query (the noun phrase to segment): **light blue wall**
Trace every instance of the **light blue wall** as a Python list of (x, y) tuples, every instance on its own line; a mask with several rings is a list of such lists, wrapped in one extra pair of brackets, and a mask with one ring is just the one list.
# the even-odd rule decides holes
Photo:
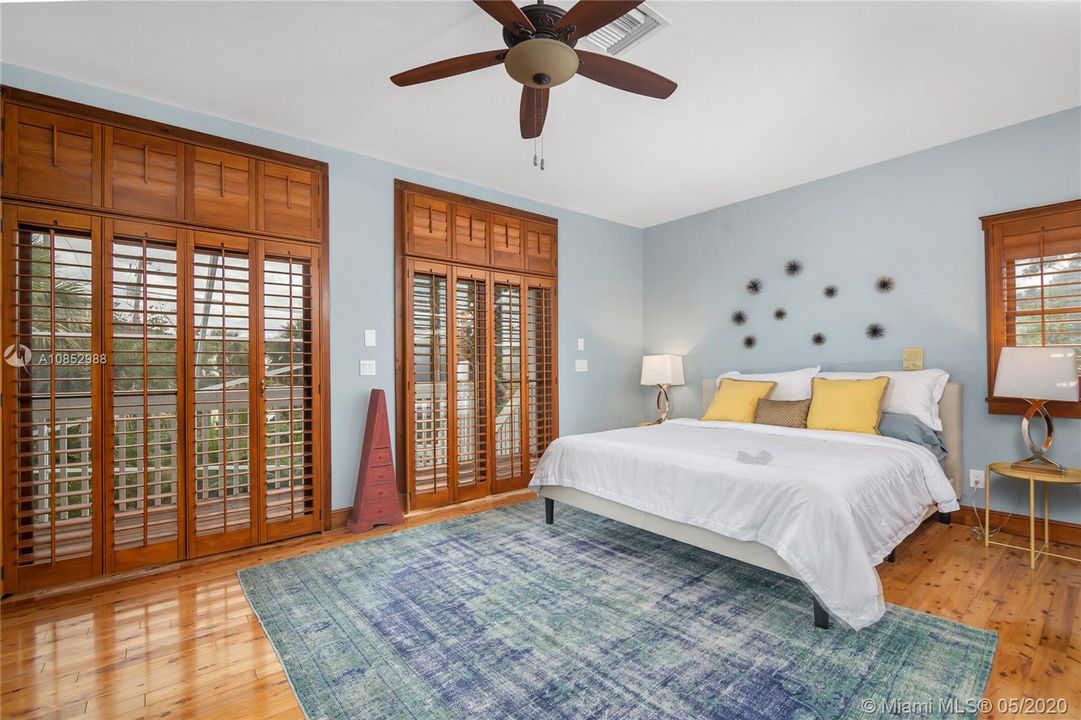
[[(637, 383), (642, 347), (642, 234), (641, 230), (333, 148), (6, 64), (0, 66), (0, 81), (6, 84), (325, 161), (330, 164), (330, 255), (333, 508), (351, 506), (359, 458), (369, 390), (387, 388), (390, 414), (394, 417), (393, 179), (400, 178), (555, 217), (559, 220), (559, 313), (560, 429), (565, 435), (621, 426), (640, 419), (642, 412), (637, 395), (626, 391)], [(358, 376), (360, 359), (375, 359), (379, 373), (374, 377)], [(377, 330), (377, 348), (363, 347), (363, 329)], [(589, 373), (574, 373), (575, 357), (589, 359)], [(579, 336), (586, 340), (586, 351), (579, 353), (575, 348)], [(521, 172), (535, 172), (526, 163)]]
[[(699, 378), (729, 369), (776, 370), (821, 363), (826, 369), (897, 369), (903, 346), (925, 347), (927, 367), (942, 367), (964, 386), (964, 467), (982, 469), (986, 462), (1023, 456), (1017, 417), (987, 414), (986, 405), (984, 254), (979, 216), (1081, 198), (1081, 108), (1063, 112), (647, 229), (645, 235), (645, 350), (686, 354), (687, 383), (673, 398), (681, 415), (697, 414)], [(1073, 466), (1081, 466), (1081, 420), (1059, 420), (1054, 457)], [(1052, 495), (1052, 517), (1081, 522), (1081, 488), (1073, 487)], [(999, 481), (992, 506), (1027, 513), (1016, 483)], [(896, 290), (887, 296), (874, 292), (873, 281), (883, 273), (896, 279)], [(867, 340), (862, 332), (869, 322), (881, 322), (888, 332), (882, 340)], [(806, 269), (795, 279), (784, 276), (783, 265), (790, 257), (803, 261)], [(743, 287), (752, 276), (764, 279), (764, 292), (750, 296)], [(737, 308), (748, 312), (752, 320), (741, 328), (728, 319)], [(837, 284), (840, 295), (829, 301), (820, 292), (827, 284)], [(964, 501), (983, 505), (983, 492), (966, 490)], [(821, 330), (829, 339), (823, 347), (811, 345), (810, 336)], [(759, 342), (753, 350), (744, 349), (740, 339), (753, 333)], [(774, 308), (785, 307), (789, 316), (779, 323), (771, 317)]]

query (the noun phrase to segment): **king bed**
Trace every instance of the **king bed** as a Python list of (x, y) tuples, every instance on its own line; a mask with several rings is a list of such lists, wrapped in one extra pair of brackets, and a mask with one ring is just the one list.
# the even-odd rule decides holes
[[(932, 514), (949, 523), (949, 513), (959, 508), (961, 468), (961, 386), (948, 382), (938, 405), (947, 456), (942, 460), (917, 443), (878, 435), (749, 424), (678, 419), (655, 425), (559, 438), (552, 444), (537, 467), (531, 485), (545, 500), (546, 522), (553, 523), (555, 502), (563, 503), (803, 581), (812, 594), (815, 626), (827, 628), (831, 615), (856, 630), (880, 619), (886, 608), (875, 565), (892, 557), (896, 546)], [(708, 405), (717, 381), (703, 380), (704, 405)]]

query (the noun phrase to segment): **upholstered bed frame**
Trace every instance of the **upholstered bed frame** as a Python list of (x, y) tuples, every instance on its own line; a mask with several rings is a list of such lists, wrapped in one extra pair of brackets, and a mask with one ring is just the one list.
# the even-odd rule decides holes
[[(571, 488), (545, 485), (538, 493), (545, 498), (545, 521), (550, 524), (554, 521), (554, 502), (558, 501), (636, 527), (760, 567), (799, 579), (791, 567), (770, 548), (757, 542), (737, 540), (702, 528), (674, 521)], [(943, 427), (942, 435), (949, 452), (943, 463), (944, 470), (958, 496), (961, 497), (962, 459), (962, 389), (959, 383), (948, 383), (939, 406)], [(829, 627), (829, 614), (815, 599), (813, 603), (815, 625), (821, 628)], [(707, 379), (702, 381), (703, 409), (711, 400), (716, 388), (715, 380)], [(924, 519), (937, 514), (940, 522), (950, 523), (949, 513), (939, 513), (934, 506), (927, 508)], [(895, 554), (891, 553), (888, 560), (892, 561)]]

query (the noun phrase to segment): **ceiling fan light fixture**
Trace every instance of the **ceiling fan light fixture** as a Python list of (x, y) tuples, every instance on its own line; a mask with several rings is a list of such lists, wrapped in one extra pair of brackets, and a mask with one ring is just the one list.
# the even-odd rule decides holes
[(507, 72), (515, 80), (525, 86), (537, 88), (550, 88), (564, 83), (576, 74), (579, 64), (579, 58), (574, 49), (561, 41), (543, 38), (534, 38), (518, 43), (508, 50), (504, 63)]

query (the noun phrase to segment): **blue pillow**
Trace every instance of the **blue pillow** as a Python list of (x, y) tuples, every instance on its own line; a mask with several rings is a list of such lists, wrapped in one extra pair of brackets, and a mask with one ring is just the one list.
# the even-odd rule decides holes
[(939, 434), (918, 420), (915, 416), (907, 414), (882, 413), (878, 429), (881, 435), (916, 443), (929, 449), (940, 461), (945, 458), (948, 453), (948, 449)]

